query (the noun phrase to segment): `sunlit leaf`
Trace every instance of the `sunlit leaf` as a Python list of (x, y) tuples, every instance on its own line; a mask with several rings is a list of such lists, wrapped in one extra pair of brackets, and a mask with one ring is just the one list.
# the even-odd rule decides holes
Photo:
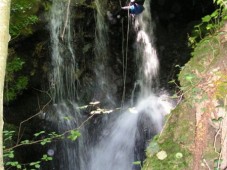
[(72, 130), (71, 129), (70, 134), (67, 138), (73, 141), (74, 141), (80, 136), (80, 132), (76, 130)]
[(39, 132), (34, 134), (35, 137), (39, 137), (38, 136), (45, 133), (45, 131), (41, 131)]
[(204, 22), (209, 22), (211, 20), (211, 16), (208, 15), (202, 18), (203, 23)]

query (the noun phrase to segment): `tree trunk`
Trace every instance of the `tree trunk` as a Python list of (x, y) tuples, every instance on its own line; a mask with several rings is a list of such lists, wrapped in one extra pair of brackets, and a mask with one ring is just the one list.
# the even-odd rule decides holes
[(4, 169), (3, 162), (3, 137), (2, 133), (3, 129), (3, 95), (4, 85), (5, 71), (7, 58), (8, 50), (8, 43), (10, 38), (9, 33), (9, 28), (10, 10), (10, 0), (0, 0), (0, 170), (2, 170)]

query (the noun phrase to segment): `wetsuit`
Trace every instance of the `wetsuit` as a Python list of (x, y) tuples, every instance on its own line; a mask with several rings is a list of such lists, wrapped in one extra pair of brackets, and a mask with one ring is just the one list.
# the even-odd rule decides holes
[(111, 20), (111, 23), (115, 24), (117, 22), (117, 18), (118, 20), (120, 19), (128, 14), (127, 9), (128, 9), (130, 14), (133, 16), (137, 15), (143, 12), (144, 8), (143, 6), (144, 0), (137, 0), (139, 1), (132, 2), (128, 5), (130, 6), (123, 7), (119, 10), (113, 14), (108, 11), (107, 12), (107, 16), (109, 20), (110, 22)]
[(129, 10), (130, 14), (138, 15), (138, 14), (142, 13), (144, 9), (143, 5), (140, 5), (136, 3), (132, 3), (134, 4), (131, 4)]

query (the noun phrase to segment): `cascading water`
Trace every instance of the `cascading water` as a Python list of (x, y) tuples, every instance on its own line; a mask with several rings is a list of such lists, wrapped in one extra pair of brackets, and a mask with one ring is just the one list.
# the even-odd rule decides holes
[(150, 96), (153, 92), (154, 87), (157, 83), (158, 79), (157, 77), (159, 69), (159, 63), (155, 47), (154, 46), (154, 40), (153, 29), (154, 25), (151, 18), (150, 7), (150, 0), (146, 0), (144, 4), (145, 9), (142, 15), (137, 16), (135, 20), (134, 28), (137, 34), (136, 41), (136, 56), (137, 60), (141, 63), (139, 69), (138, 83), (139, 81), (140, 83), (140, 91), (139, 100), (142, 98)]
[(144, 153), (145, 146), (140, 147), (154, 135), (161, 131), (162, 125), (162, 121), (163, 115), (168, 113), (171, 108), (171, 104), (160, 96), (154, 95), (153, 89), (158, 75), (159, 63), (155, 49), (153, 46), (153, 30), (150, 11), (150, 1), (146, 0), (144, 6), (145, 10), (142, 15), (135, 18), (135, 27), (137, 34), (136, 44), (137, 48), (136, 53), (136, 57), (140, 59), (141, 65), (137, 66), (140, 68), (138, 80), (140, 87), (140, 92), (136, 106), (127, 110), (121, 114), (114, 122), (112, 121), (105, 128), (96, 146), (91, 151), (91, 160), (89, 164), (89, 170), (126, 170), (141, 169), (133, 165), (133, 161), (143, 161), (145, 156)]
[(107, 108), (109, 106), (114, 107), (115, 103), (113, 94), (116, 89), (116, 88), (112, 79), (111, 79), (114, 75), (113, 76), (113, 72), (110, 67), (107, 66), (109, 61), (108, 55), (108, 41), (109, 43), (108, 34), (108, 26), (106, 23), (106, 16), (105, 9), (107, 5), (107, 0), (95, 0), (96, 10), (97, 8), (96, 22), (95, 43), (95, 57), (96, 59), (95, 64), (95, 68), (94, 68), (96, 75), (96, 79), (95, 100), (102, 101)]
[(53, 69), (51, 79), (51, 87), (53, 88), (52, 92), (53, 92), (52, 96), (54, 102), (59, 102), (67, 100), (73, 101), (75, 98), (75, 76), (74, 78), (76, 65), (75, 62), (75, 57), (71, 42), (72, 42), (71, 35), (71, 23), (70, 19), (67, 19), (70, 14), (70, 10), (68, 7), (68, 13), (66, 17), (65, 12), (67, 9), (67, 3), (60, 0), (53, 0), (51, 11), (50, 34), (51, 32), (52, 55), (52, 63)]
[[(50, 169), (81, 170), (131, 170), (140, 168), (133, 165), (133, 161), (142, 161), (144, 157), (145, 142), (162, 129), (162, 115), (165, 114), (170, 106), (168, 102), (163, 102), (159, 96), (153, 94), (153, 87), (158, 71), (159, 63), (153, 43), (152, 24), (150, 15), (149, 0), (145, 0), (145, 6), (146, 9), (142, 15), (136, 18), (137, 46), (136, 56), (141, 59), (141, 63), (138, 80), (140, 87), (140, 92), (137, 103), (134, 107), (120, 113), (116, 113), (116, 117), (109, 119), (108, 125), (104, 128), (94, 146), (90, 146), (89, 140), (88, 135), (88, 131), (85, 127), (80, 130), (82, 136), (75, 142), (64, 140), (59, 141), (50, 146), (49, 151), (55, 155)], [(51, 36), (52, 51), (53, 73), (51, 79), (51, 83), (53, 90), (53, 98), (54, 104), (52, 109), (45, 119), (60, 133), (76, 128), (86, 119), (80, 113), (78, 107), (75, 102), (75, 81), (74, 74), (76, 65), (75, 58), (71, 43), (70, 10), (66, 3), (59, 0), (53, 0), (51, 15), (51, 22), (50, 26)], [(112, 84), (110, 79), (112, 74), (108, 66), (108, 38), (107, 34), (108, 28), (105, 22), (105, 12), (106, 0), (94, 0), (97, 8), (95, 49), (97, 86), (95, 90), (95, 99), (103, 101), (104, 99), (107, 106), (114, 105), (114, 96)], [(67, 11), (67, 16), (64, 12)]]
[[(53, 106), (49, 110), (46, 116), (46, 120), (48, 124), (49, 129), (56, 131), (61, 134), (76, 128), (87, 118), (81, 114), (75, 101), (76, 92), (75, 77), (75, 71), (76, 67), (74, 51), (72, 47), (71, 22), (70, 7), (70, 0), (66, 2), (61, 0), (52, 0), (51, 16), (50, 21), (51, 44), (52, 48), (52, 68), (53, 68), (50, 80), (51, 84), (52, 93), (53, 101)], [(61, 140), (54, 142), (51, 145), (47, 153), (52, 153), (54, 159), (51, 163), (49, 169), (70, 170), (74, 170), (76, 166), (76, 170), (84, 169), (85, 165), (86, 155), (86, 147), (82, 146), (86, 145), (86, 141), (87, 133), (85, 129), (81, 128), (80, 132), (84, 137), (72, 142), (68, 139)]]

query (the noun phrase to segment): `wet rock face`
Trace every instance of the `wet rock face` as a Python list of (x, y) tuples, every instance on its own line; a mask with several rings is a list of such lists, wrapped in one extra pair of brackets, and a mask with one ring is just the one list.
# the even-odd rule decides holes
[(191, 21), (193, 20), (197, 20), (201, 18), (201, 16), (208, 14), (213, 11), (214, 7), (213, 2), (212, 0), (205, 1), (205, 0), (200, 1), (192, 0), (187, 0), (183, 1), (179, 0), (169, 0), (171, 1), (163, 0), (160, 0), (156, 1), (152, 1), (151, 5), (152, 5), (153, 10), (158, 16), (160, 20), (167, 21), (172, 19), (173, 20), (178, 20), (178, 22), (182, 22), (186, 23)]
[[(190, 57), (190, 50), (187, 45), (187, 35), (193, 27), (195, 21), (197, 21), (203, 16), (210, 13), (214, 10), (213, 0), (203, 0), (199, 1), (193, 0), (187, 0), (183, 1), (179, 0), (151, 0), (151, 6), (152, 16), (155, 27), (156, 42), (155, 42), (161, 67), (160, 73), (161, 81), (161, 85), (171, 89), (167, 82), (175, 78), (179, 71), (179, 68), (176, 68), (175, 65), (183, 66), (187, 62)], [(75, 74), (76, 78), (80, 83), (81, 89), (78, 93), (79, 97), (88, 103), (92, 98), (91, 90), (94, 90), (94, 76), (95, 74), (93, 70), (94, 64), (94, 57), (95, 9), (93, 8), (75, 6), (72, 11), (76, 11), (74, 17), (73, 43), (76, 55), (76, 59), (78, 64), (78, 69)], [(26, 65), (25, 74), (30, 75), (28, 91), (34, 91), (34, 87), (37, 89), (48, 90), (49, 86), (48, 73), (51, 69), (50, 45), (47, 21), (42, 21), (35, 33), (31, 36), (14, 43), (12, 46), (16, 49), (21, 56), (25, 56)], [(113, 71), (112, 79), (115, 80), (113, 84), (117, 86), (114, 89), (115, 96), (121, 97), (122, 93), (122, 86), (123, 82), (122, 75), (123, 66), (122, 55), (122, 44), (126, 44), (127, 26), (127, 16), (124, 22), (124, 26), (123, 28), (121, 22), (113, 25), (109, 24), (109, 50), (108, 48), (110, 59), (108, 68)], [(133, 56), (134, 49), (133, 44), (135, 36), (132, 29), (130, 32), (128, 50), (128, 61), (126, 89), (129, 96), (133, 88), (133, 84), (136, 79), (136, 62)], [(118, 10), (120, 7), (118, 0), (111, 0), (108, 4), (107, 10)], [(90, 4), (91, 0), (86, 3)], [(122, 1), (122, 5), (126, 4)], [(122, 37), (124, 34), (124, 40)]]

